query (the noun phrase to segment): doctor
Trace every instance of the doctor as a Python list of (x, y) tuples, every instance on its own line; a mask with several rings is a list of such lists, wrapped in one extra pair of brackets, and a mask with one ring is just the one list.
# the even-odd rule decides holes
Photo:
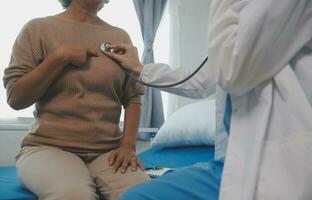
[[(223, 171), (218, 162), (205, 167), (195, 169), (196, 173), (184, 173), (174, 172), (163, 177), (133, 188), (123, 195), (122, 199), (167, 199), (171, 198), (170, 194), (185, 199), (260, 200), (312, 200), (312, 110), (311, 106), (312, 100), (312, 0), (213, 0), (211, 7), (208, 39), (209, 51), (209, 63), (195, 77), (185, 84), (165, 90), (179, 95), (197, 98), (209, 96), (216, 91), (217, 117), (216, 159), (225, 161)], [(111, 46), (116, 49), (121, 48), (125, 50), (125, 54), (121, 55), (110, 53), (106, 54), (117, 61), (125, 68), (136, 74), (145, 82), (162, 84), (176, 82), (189, 73), (183, 69), (171, 70), (167, 64), (150, 64), (143, 66), (138, 60), (136, 48), (121, 44)], [(229, 128), (229, 115), (230, 102), (232, 102), (232, 108), (231, 123)], [(223, 173), (220, 188), (213, 188), (219, 184), (220, 169)], [(200, 192), (207, 193), (197, 196), (197, 186)], [(195, 181), (199, 184), (202, 179), (202, 184), (192, 185)], [(162, 193), (166, 193), (167, 198), (163, 198)], [(178, 179), (170, 181), (171, 176)], [(197, 176), (201, 173), (206, 176)], [(230, 130), (228, 136), (226, 129)]]

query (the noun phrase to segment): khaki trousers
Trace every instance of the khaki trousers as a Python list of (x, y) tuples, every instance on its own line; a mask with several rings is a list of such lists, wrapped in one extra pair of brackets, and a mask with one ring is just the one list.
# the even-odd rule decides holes
[(123, 174), (118, 171), (115, 175), (112, 171), (112, 169), (108, 164), (108, 159), (109, 153), (100, 154), (98, 153), (94, 153), (80, 154), (68, 152), (58, 148), (46, 146), (28, 146), (23, 148), (22, 148), (18, 156), (16, 165), (17, 169), (17, 174), (22, 184), (36, 195), (41, 200), (91, 200), (100, 199), (115, 200), (129, 187), (145, 181), (149, 179), (147, 175), (140, 170), (134, 172), (128, 169), (127, 173)]

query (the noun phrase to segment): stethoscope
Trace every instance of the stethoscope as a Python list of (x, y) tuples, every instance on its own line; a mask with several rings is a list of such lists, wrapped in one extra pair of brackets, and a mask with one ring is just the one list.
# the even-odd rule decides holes
[[(208, 55), (195, 71), (185, 78), (180, 81), (179, 81), (175, 83), (163, 85), (159, 85), (146, 83), (141, 80), (140, 80), (135, 77), (128, 71), (122, 67), (121, 68), (127, 75), (128, 76), (132, 79), (138, 83), (139, 83), (146, 86), (156, 88), (170, 88), (181, 84), (184, 83), (190, 79), (196, 74), (200, 71), (207, 62), (208, 60)], [(113, 50), (110, 46), (112, 44), (108, 43), (105, 42), (100, 45), (100, 49), (103, 53), (110, 52)]]

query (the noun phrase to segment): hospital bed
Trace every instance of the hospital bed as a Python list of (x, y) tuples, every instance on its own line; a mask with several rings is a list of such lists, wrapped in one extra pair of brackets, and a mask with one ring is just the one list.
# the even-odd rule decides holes
[[(214, 158), (214, 148), (210, 146), (196, 146), (192, 147), (165, 148), (150, 148), (143, 152), (139, 154), (140, 159), (142, 160), (146, 168), (155, 167), (159, 167), (159, 166), (171, 168), (179, 168), (189, 166), (195, 164), (199, 162), (206, 162)], [(16, 177), (16, 171), (15, 167), (0, 167), (0, 200), (35, 200), (36, 198), (33, 194), (22, 188)]]

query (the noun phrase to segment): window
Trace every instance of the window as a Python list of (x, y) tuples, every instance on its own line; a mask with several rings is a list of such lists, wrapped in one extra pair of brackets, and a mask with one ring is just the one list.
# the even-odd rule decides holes
[[(42, 17), (50, 15), (54, 15), (63, 11), (62, 7), (57, 0), (41, 1), (43, 0), (28, 0), (26, 1), (6, 1), (4, 5), (1, 6), (0, 15), (0, 24), (1, 28), (0, 37), (0, 42), (1, 46), (0, 51), (0, 75), (1, 79), (0, 92), (0, 118), (32, 117), (33, 106), (29, 108), (19, 111), (15, 111), (8, 106), (6, 102), (6, 92), (2, 85), (3, 69), (7, 67), (10, 59), (11, 51), (14, 42), (19, 32), (25, 23), (34, 18)], [(131, 0), (113, 0), (102, 9), (99, 14), (100, 17), (112, 25), (120, 27), (126, 30), (132, 38), (132, 41), (138, 48), (140, 55), (142, 54), (143, 48), (142, 38), (139, 25), (133, 4)], [(168, 20), (162, 20), (166, 23), (161, 24), (155, 47), (155, 57), (158, 62), (167, 62), (169, 47), (161, 45), (163, 44), (167, 45), (169, 36), (168, 31)], [(157, 42), (160, 40), (164, 42)]]
[(24, 110), (19, 111), (15, 111), (8, 106), (6, 102), (6, 97), (5, 90), (3, 87), (2, 80), (4, 68), (7, 67), (10, 59), (11, 51), (14, 42), (18, 34), (25, 23), (34, 18), (44, 16), (53, 15), (63, 10), (57, 1), (27, 0), (29, 1), (7, 1), (1, 6), (0, 15), (0, 27), (1, 25), (0, 38), (1, 47), (0, 50), (0, 74), (1, 78), (0, 93), (0, 117), (3, 118), (26, 117), (32, 116), (32, 112), (33, 108), (29, 108)]

